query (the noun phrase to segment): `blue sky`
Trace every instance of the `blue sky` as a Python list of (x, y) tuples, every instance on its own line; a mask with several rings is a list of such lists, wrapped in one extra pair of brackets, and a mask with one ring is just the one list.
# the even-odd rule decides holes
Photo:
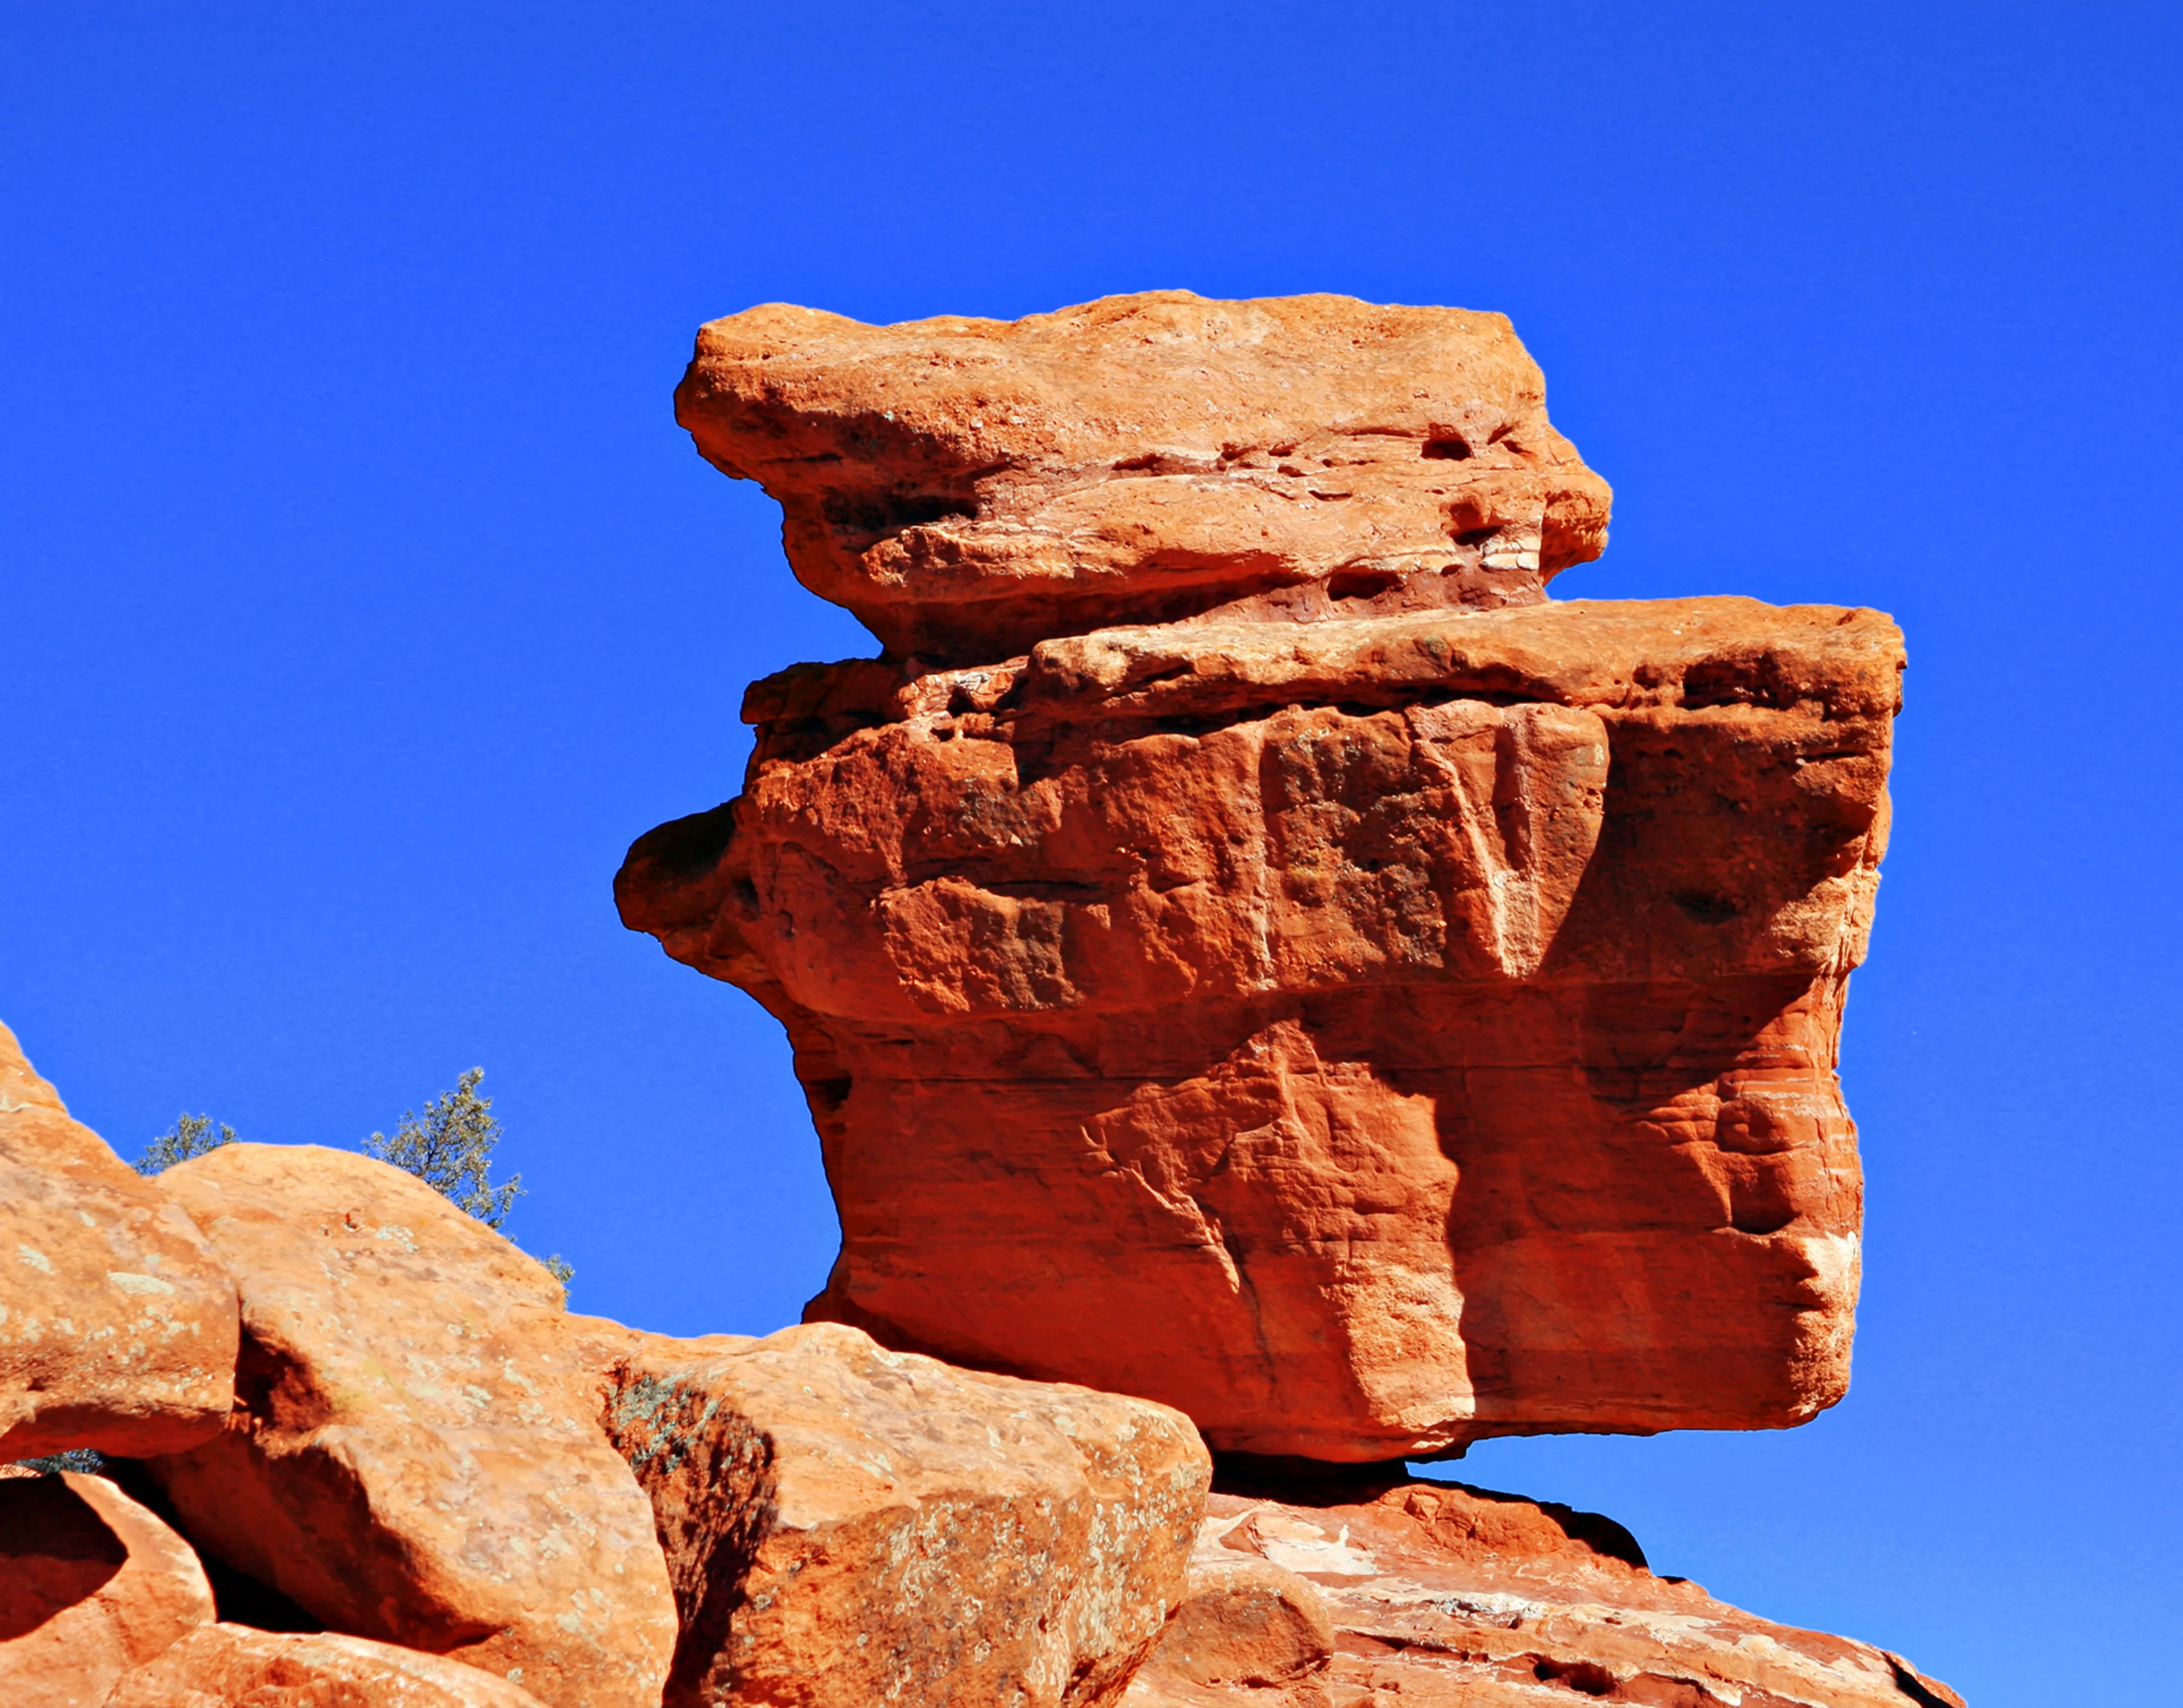
[(1507, 311), (1547, 371), (1554, 418), (1617, 489), (1613, 546), (1556, 587), (1591, 597), (1725, 592), (1883, 607), (1910, 636), (1896, 827), (1872, 960), (1852, 988), (1845, 1072), (1870, 1176), (1866, 1291), (1852, 1397), (1797, 1433), (1488, 1444), (1463, 1475), (1613, 1512), (1671, 1570), (1759, 1611), (1898, 1647), (1986, 1707), (2182, 1701), (2178, 1548), (2177, 953), (2178, 302), (2183, 300), (2183, 19), (2147, 5), (828, 5), (0, 7), (0, 1012), (75, 1109), (129, 1156), (186, 1107), (262, 1140), (350, 1143), (481, 1063), (530, 1189), (510, 1230), (577, 1263), (576, 1306), (671, 1332), (777, 1327), (822, 1283), (835, 1229), (778, 1030), (742, 995), (679, 968), (615, 922), (609, 879), (637, 833), (733, 793), (747, 743), (734, 716), (743, 682), (792, 661), (868, 652), (863, 631), (790, 580), (770, 501), (704, 467), (672, 424), (669, 396), (702, 319), (779, 298), (883, 321), (947, 311), (1011, 316), (1142, 287), (1239, 296), (1317, 290)]

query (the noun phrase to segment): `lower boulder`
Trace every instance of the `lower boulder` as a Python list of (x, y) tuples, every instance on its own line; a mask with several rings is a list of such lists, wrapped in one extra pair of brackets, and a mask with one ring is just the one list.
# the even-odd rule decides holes
[(71, 1117), (53, 1086), (37, 1074), (5, 1026), (0, 1026), (0, 1250), (8, 1254), (0, 1267), (0, 1463), (78, 1448), (125, 1456), (175, 1451), (218, 1434), (231, 1405), (237, 1335), (235, 1289), (201, 1235), (158, 1182), (139, 1175), (95, 1133)]
[(332, 1634), (279, 1634), (225, 1623), (206, 1627), (129, 1676), (98, 1708), (540, 1708), (539, 1700), (513, 1683), (445, 1658), (358, 1638)]
[(11, 1708), (97, 1708), (125, 1675), (215, 1619), (214, 1594), (194, 1552), (169, 1528), (103, 1478), (75, 1473), (0, 1476), (0, 1700)]
[[(1695, 1708), (1964, 1708), (1958, 1696), (1895, 1655), (1843, 1638), (1774, 1624), (1714, 1600), (1694, 1583), (1653, 1575), (1626, 1530), (1598, 1516), (1450, 1483), (1356, 1489), (1323, 1505), (1214, 1494), (1192, 1559), (1193, 1594), (1129, 1690), (1128, 1708), (1303, 1708), (1308, 1700), (1341, 1708), (1519, 1708), (1589, 1698)], [(1332, 1639), (1321, 1671), (1298, 1666), (1285, 1679), (1253, 1655), (1303, 1659), (1306, 1645), (1280, 1638), (1303, 1622), (1274, 1616), (1264, 1595), (1207, 1594), (1236, 1567), (1274, 1567), (1323, 1597)]]
[(855, 1328), (814, 1323), (724, 1351), (622, 1331), (606, 1409), (608, 1430), (652, 1500), (680, 1610), (682, 1634), (664, 1700), (672, 1708), (747, 1701), (796, 1708), (866, 1708), (872, 1703), (1092, 1708), (1118, 1700), (1179, 1600), (1209, 1478), (1209, 1458), (1188, 1419), (1164, 1406), (1114, 1395), (967, 1372), (918, 1355), (886, 1351)]
[(170, 1169), (161, 1178), (236, 1278), (243, 1320), (236, 1413), (224, 1434), (200, 1448), (147, 1461), (147, 1468), (197, 1545), (300, 1605), (330, 1629), (450, 1656), (513, 1680), (554, 1708), (656, 1708), (675, 1639), (675, 1607), (647, 1500), (599, 1428), (597, 1372), (576, 1352), (558, 1282), (514, 1245), (402, 1170), (354, 1154), (313, 1147), (231, 1144)]
[(1264, 1559), (1220, 1549), (1200, 1549), (1191, 1561), (1186, 1594), (1148, 1661), (1133, 1679), (1125, 1700), (1141, 1708), (1189, 1708), (1189, 1705), (1252, 1704), (1253, 1708), (1329, 1708), (1324, 1678), (1333, 1655), (1335, 1633), (1326, 1600), (1310, 1581)]

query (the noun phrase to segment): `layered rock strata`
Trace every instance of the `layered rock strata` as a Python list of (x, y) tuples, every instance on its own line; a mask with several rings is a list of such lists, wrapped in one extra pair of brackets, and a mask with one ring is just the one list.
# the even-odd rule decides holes
[(1844, 981), (1863, 955), (1886, 827), (1885, 777), (1902, 654), (1895, 627), (1877, 613), (1728, 598), (1415, 613), (1306, 624), (1213, 619), (1056, 639), (1000, 663), (936, 671), (908, 661), (797, 668), (751, 690), (758, 743), (742, 797), (639, 840), (617, 885), (624, 918), (690, 965), (748, 990), (788, 1027), (843, 1221), (842, 1255), (813, 1312), (952, 1361), (1147, 1395), (1188, 1411), (1216, 1448), (1367, 1461), (1441, 1452), (1494, 1433), (1785, 1426), (1834, 1402), (1847, 1384), (1861, 1203), (1855, 1140), (1834, 1073)]
[[(1597, 1516), (1453, 1484), (1398, 1484), (1315, 1505), (1215, 1493), (1193, 1559), (1193, 1583), (1219, 1585), (1244, 1561), (1280, 1572), (1257, 1598), (1195, 1596), (1130, 1688), (1128, 1708), (1359, 1708), (1384, 1704), (1411, 1708), (1549, 1708), (1584, 1699), (1701, 1708), (1962, 1708), (1961, 1698), (1900, 1656), (1858, 1642), (1771, 1623), (1714, 1600), (1696, 1583), (1653, 1575), (1628, 1532)], [(1327, 1640), (1303, 1634), (1321, 1619)]]
[(561, 1287), (544, 1268), (422, 1183), (386, 1163), (319, 1147), (232, 1144), (170, 1169), (160, 1178), (236, 1278), (243, 1325), (235, 1416), (213, 1442), (147, 1464), (192, 1541), (305, 1609), (334, 1631), (444, 1655), (514, 1681), (553, 1708), (653, 1708), (676, 1640), (675, 1608), (648, 1501), (599, 1427), (597, 1378), (566, 1332)]
[(606, 1427), (652, 1499), (680, 1610), (681, 1638), (664, 1700), (671, 1708), (747, 1701), (855, 1708), (875, 1703), (1012, 1703), (1022, 1708), (1096, 1708), (1117, 1699), (1176, 1605), (1209, 1479), (1210, 1462), (1187, 1418), (1142, 1400), (957, 1370), (925, 1357), (884, 1350), (857, 1330), (829, 1324), (799, 1327), (727, 1350), (632, 1336), (611, 1367)]
[(35, 1072), (10, 1032), (0, 1026), (0, 1463), (81, 1446), (121, 1455), (175, 1450), (217, 1433), (230, 1411), (237, 1339), (236, 1291), (197, 1229), (155, 1183), (138, 1176), (93, 1132), (72, 1118), (53, 1087)]

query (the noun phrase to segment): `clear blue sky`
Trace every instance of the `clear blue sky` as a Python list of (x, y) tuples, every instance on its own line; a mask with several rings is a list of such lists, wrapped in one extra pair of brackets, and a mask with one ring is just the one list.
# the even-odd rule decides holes
[(1285, 4), (126, 6), (0, 7), (0, 1012), (77, 1110), (129, 1156), (186, 1107), (259, 1140), (350, 1143), (481, 1063), (530, 1187), (512, 1231), (577, 1263), (577, 1306), (672, 1332), (777, 1327), (821, 1284), (834, 1238), (814, 1143), (772, 1023), (617, 925), (608, 880), (635, 835), (734, 791), (747, 741), (734, 715), (743, 682), (791, 662), (868, 652), (863, 632), (789, 579), (770, 502), (704, 467), (672, 424), (669, 395), (702, 319), (779, 298), (886, 321), (946, 311), (1009, 316), (1148, 286), (1239, 296), (1317, 290), (1507, 311), (1547, 371), (1554, 418), (1618, 490), (1612, 548), (1557, 589), (1599, 597), (1720, 592), (1881, 606), (1902, 621), (1913, 655), (1879, 930), (1851, 1000), (1846, 1073), (1870, 1173), (1869, 1239), (1855, 1389), (1838, 1411), (1791, 1434), (1489, 1444), (1465, 1475), (1612, 1511), (1671, 1570), (1758, 1611), (1897, 1646), (1987, 1708), (2181, 1702), (2176, 1081), (2178, 302), (2183, 302), (2183, 21), (2158, 4)]

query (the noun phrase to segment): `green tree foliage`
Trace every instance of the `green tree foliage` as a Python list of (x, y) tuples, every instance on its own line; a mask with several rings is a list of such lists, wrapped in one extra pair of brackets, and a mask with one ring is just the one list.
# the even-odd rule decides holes
[(236, 1140), (234, 1128), (220, 1123), (216, 1130), (209, 1117), (180, 1114), (172, 1128), (153, 1140), (134, 1165), (137, 1172), (147, 1176), (156, 1175), (166, 1168), (202, 1155)]
[[(501, 1122), (491, 1113), (492, 1099), (479, 1093), (483, 1068), (473, 1068), (459, 1076), (455, 1088), (428, 1104), (422, 1116), (407, 1111), (392, 1138), (375, 1131), (361, 1144), (366, 1154), (414, 1173), (461, 1209), (497, 1231), (502, 1228), (517, 1197), (525, 1195), (518, 1173), (497, 1184), (492, 1178), (492, 1154), (502, 1135)], [(574, 1274), (573, 1267), (556, 1253), (540, 1261), (565, 1288)]]
[(14, 1461), (16, 1465), (42, 1474), (52, 1474), (62, 1472), (74, 1472), (96, 1475), (104, 1473), (108, 1466), (105, 1456), (95, 1450), (79, 1448), (64, 1450), (56, 1454)]
[(524, 1195), (519, 1173), (496, 1185), (491, 1179), (492, 1155), (501, 1136), (501, 1123), (491, 1112), (492, 1100), (478, 1093), (483, 1069), (475, 1067), (460, 1074), (456, 1087), (427, 1105), (423, 1117), (406, 1111), (392, 1138), (375, 1131), (360, 1146), (367, 1155), (397, 1166), (422, 1180), (460, 1208), (497, 1231), (503, 1226), (517, 1197)]

